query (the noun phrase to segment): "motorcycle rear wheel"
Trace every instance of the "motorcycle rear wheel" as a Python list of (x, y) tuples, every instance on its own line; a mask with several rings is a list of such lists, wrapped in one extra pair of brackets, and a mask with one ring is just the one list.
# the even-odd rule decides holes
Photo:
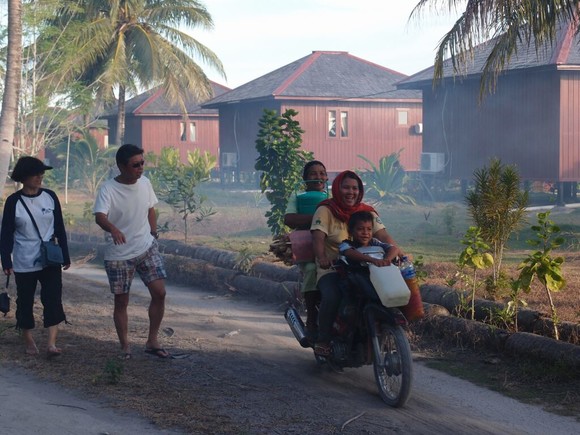
[(412, 367), (412, 358), (410, 346), (404, 330), (399, 326), (394, 326), (387, 324), (382, 324), (379, 331), (377, 331), (377, 336), (379, 347), (379, 355), (375, 356), (373, 365), (375, 378), (379, 393), (384, 402), (390, 406), (395, 407), (403, 407), (409, 398), (411, 387), (413, 374)]

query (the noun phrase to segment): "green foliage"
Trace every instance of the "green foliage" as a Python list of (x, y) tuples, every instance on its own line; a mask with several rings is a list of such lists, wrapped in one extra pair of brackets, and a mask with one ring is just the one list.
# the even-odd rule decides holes
[(182, 163), (179, 150), (173, 147), (162, 148), (161, 154), (157, 156), (151, 153), (146, 156), (152, 166), (147, 168), (147, 173), (159, 197), (169, 205), (182, 216), (184, 228), (184, 239), (187, 243), (188, 233), (188, 220), (193, 216), (197, 222), (216, 214), (211, 207), (205, 207), (203, 204), (207, 198), (197, 193), (196, 188), (199, 184), (209, 181), (211, 169), (216, 166), (216, 157), (207, 152), (202, 154), (197, 148), (187, 153), (187, 164)]
[[(471, 287), (471, 318), (475, 319), (475, 296), (476, 290), (482, 283), (478, 281), (477, 274), (478, 270), (486, 269), (492, 266), (494, 261), (489, 251), (489, 246), (483, 240), (481, 236), (481, 230), (477, 227), (471, 227), (469, 228), (461, 242), (465, 247), (459, 257), (458, 264), (462, 278)], [(470, 269), (471, 275), (463, 272), (464, 269)]]
[(118, 384), (120, 382), (123, 372), (124, 368), (122, 362), (118, 360), (114, 359), (108, 359), (103, 370), (103, 374), (99, 378), (104, 380), (108, 383), (114, 385)]
[(56, 157), (60, 161), (62, 166), (66, 167), (68, 157), (69, 179), (82, 187), (84, 191), (94, 198), (99, 185), (103, 180), (107, 179), (112, 169), (116, 167), (115, 158), (117, 147), (99, 148), (98, 144), (95, 138), (88, 129), (76, 128), (71, 135), (71, 140), (70, 145), (67, 140), (60, 143), (56, 148)]
[(482, 239), (490, 246), (494, 260), (493, 271), (493, 278), (496, 283), (501, 270), (504, 251), (510, 235), (524, 223), (526, 208), (528, 201), (528, 192), (520, 190), (520, 177), (515, 167), (502, 165), (499, 159), (493, 159), (489, 167), (484, 167), (474, 172), (474, 187), (465, 197), (469, 213), (475, 224), (480, 229)]
[(255, 258), (255, 256), (251, 254), (251, 250), (248, 246), (244, 246), (238, 250), (235, 261), (234, 268), (235, 269), (247, 274), (250, 272)]
[(285, 232), (284, 217), (289, 197), (302, 181), (302, 170), (305, 163), (313, 158), (312, 153), (301, 150), (302, 136), (303, 131), (300, 127), (298, 122), (293, 119), (298, 113), (290, 108), (280, 116), (273, 110), (264, 109), (264, 114), (259, 122), (259, 130), (256, 142), (256, 148), (259, 155), (255, 164), (255, 169), (262, 172), (260, 178), (260, 184), (261, 190), (266, 196), (271, 205), (270, 210), (266, 212), (268, 226), (275, 237)]
[(416, 274), (417, 279), (421, 282), (425, 282), (426, 279), (428, 275), (427, 271), (425, 269), (425, 265), (424, 258), (422, 255), (418, 255), (413, 258), (413, 264), (415, 268)]
[(551, 315), (554, 326), (554, 337), (559, 340), (558, 323), (558, 318), (555, 306), (553, 302), (552, 293), (559, 291), (565, 286), (566, 282), (562, 275), (561, 267), (564, 261), (564, 257), (552, 257), (552, 250), (561, 246), (565, 241), (564, 237), (558, 236), (560, 229), (549, 217), (550, 212), (537, 213), (538, 225), (534, 225), (530, 228), (536, 233), (536, 239), (531, 239), (527, 241), (529, 245), (538, 249), (528, 255), (526, 259), (519, 266), (519, 275), (515, 285), (527, 293), (531, 291), (532, 282), (536, 278), (545, 290), (551, 309)]
[(498, 276), (495, 280), (493, 275), (487, 276), (484, 280), (484, 286), (487, 296), (491, 299), (497, 300), (505, 297), (509, 294), (511, 287), (511, 279), (504, 271), (500, 271)]
[[(188, 29), (210, 29), (214, 26), (211, 16), (205, 7), (195, 0), (133, 1), (118, 0), (100, 1), (61, 2), (46, 21), (37, 39), (37, 46), (44, 47), (43, 41), (58, 41), (49, 52), (43, 53), (44, 67), (48, 72), (43, 84), (44, 89), (54, 87), (62, 82), (70, 83), (77, 82), (88, 88), (98, 101), (114, 102), (117, 89), (119, 119), (117, 136), (123, 137), (124, 119), (125, 90), (130, 92), (161, 86), (168, 100), (176, 104), (186, 113), (186, 102), (189, 96), (204, 102), (212, 93), (210, 81), (195, 59), (199, 59), (205, 64), (224, 76), (222, 64), (214, 53), (184, 31)], [(116, 137), (112, 142), (120, 145)]]
[(400, 164), (399, 159), (401, 151), (391, 154), (380, 159), (378, 166), (362, 155), (357, 155), (371, 166), (372, 170), (365, 170), (360, 173), (361, 178), (365, 184), (367, 189), (367, 193), (376, 195), (380, 203), (395, 202), (405, 203), (415, 205), (414, 199), (410, 196), (402, 193), (405, 184), (406, 176), (404, 168)]

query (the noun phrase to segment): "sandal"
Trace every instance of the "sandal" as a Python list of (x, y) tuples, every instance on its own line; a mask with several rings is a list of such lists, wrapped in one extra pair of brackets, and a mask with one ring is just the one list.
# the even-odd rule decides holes
[(323, 342), (317, 342), (314, 348), (314, 353), (319, 356), (323, 356), (325, 357), (330, 355), (331, 353), (331, 347), (329, 343)]

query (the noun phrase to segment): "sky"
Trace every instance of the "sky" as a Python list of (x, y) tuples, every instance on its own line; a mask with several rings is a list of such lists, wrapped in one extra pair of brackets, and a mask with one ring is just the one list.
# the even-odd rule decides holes
[(202, 0), (214, 20), (214, 28), (211, 32), (198, 29), (188, 32), (217, 55), (224, 65), (227, 80), (208, 67), (203, 67), (209, 78), (232, 89), (308, 55), (315, 51), (345, 51), (355, 56), (407, 75), (411, 75), (432, 66), (438, 42), (450, 28), (458, 15), (443, 15), (426, 10), (419, 19), (408, 20), (417, 0)]

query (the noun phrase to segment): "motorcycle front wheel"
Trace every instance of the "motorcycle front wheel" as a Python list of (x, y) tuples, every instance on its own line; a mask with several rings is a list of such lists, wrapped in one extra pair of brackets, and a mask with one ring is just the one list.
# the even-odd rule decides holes
[(410, 346), (404, 330), (399, 326), (395, 326), (387, 324), (382, 324), (377, 334), (379, 354), (375, 356), (373, 365), (375, 378), (379, 391), (381, 397), (385, 403), (393, 407), (400, 407), (404, 406), (408, 399), (410, 394), (413, 373), (412, 368), (412, 358)]

